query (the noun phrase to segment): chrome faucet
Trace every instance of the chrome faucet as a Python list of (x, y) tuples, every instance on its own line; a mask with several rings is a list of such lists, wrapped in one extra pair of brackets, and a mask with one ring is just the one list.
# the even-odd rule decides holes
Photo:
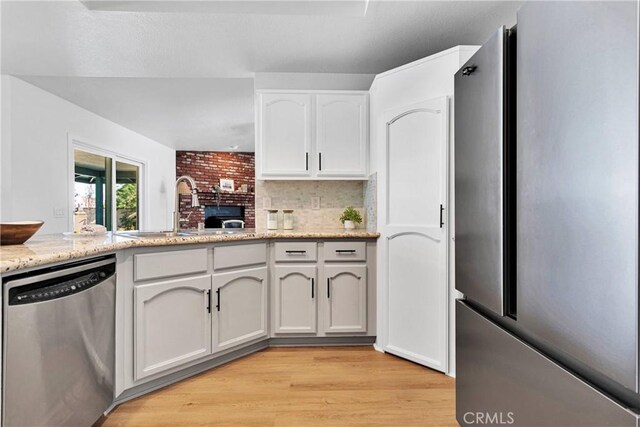
[(220, 206), (220, 198), (221, 188), (219, 185), (215, 185), (212, 189), (216, 197), (216, 201), (217, 207), (218, 209)]
[(176, 180), (175, 189), (175, 204), (174, 217), (173, 232), (176, 233), (179, 231), (180, 225), (179, 196), (178, 187), (181, 181), (188, 182), (191, 187), (191, 207), (200, 207), (200, 205), (197, 194), (197, 189), (195, 181), (189, 176), (184, 175), (180, 177)]

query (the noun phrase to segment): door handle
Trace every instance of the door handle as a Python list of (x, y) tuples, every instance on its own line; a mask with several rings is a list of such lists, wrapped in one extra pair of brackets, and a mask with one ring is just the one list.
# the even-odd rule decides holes
[(208, 313), (211, 313), (211, 290), (207, 290), (207, 309)]
[(443, 228), (444, 224), (443, 219), (443, 212), (444, 208), (442, 204), (440, 204), (440, 228)]
[(322, 168), (322, 154), (323, 153), (319, 152), (319, 169), (321, 172)]
[(305, 161), (306, 163), (306, 169), (308, 172), (309, 168), (309, 154), (310, 153), (306, 152), (306, 157), (305, 155), (306, 159)]
[(217, 297), (217, 303), (216, 308), (219, 313), (220, 309), (220, 291), (219, 287), (216, 291)]
[(314, 293), (314, 278), (311, 278), (311, 298), (313, 299), (315, 298)]
[(463, 68), (462, 73), (463, 76), (470, 76), (477, 68), (476, 64), (471, 66), (468, 66)]
[(332, 279), (328, 278), (327, 279), (327, 297), (329, 300), (330, 296), (330, 280)]

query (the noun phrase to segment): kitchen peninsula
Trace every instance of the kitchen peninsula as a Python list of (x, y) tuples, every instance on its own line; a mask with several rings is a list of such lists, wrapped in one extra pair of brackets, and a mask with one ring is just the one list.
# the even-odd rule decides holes
[(245, 229), (241, 231), (215, 230), (174, 233), (142, 233), (135, 238), (135, 233), (108, 233), (100, 237), (53, 235), (38, 235), (23, 245), (0, 247), (1, 271), (7, 279), (73, 266), (91, 261), (114, 262), (116, 266), (115, 319), (115, 405), (206, 370), (271, 346), (308, 345), (372, 345), (376, 336), (376, 240), (379, 234), (360, 230), (346, 232), (340, 229), (260, 231)]

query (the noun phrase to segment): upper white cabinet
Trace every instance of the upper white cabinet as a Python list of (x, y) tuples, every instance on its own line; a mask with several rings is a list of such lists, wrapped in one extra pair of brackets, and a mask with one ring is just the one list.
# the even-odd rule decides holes
[(369, 116), (368, 93), (359, 91), (327, 92), (258, 92), (256, 168), (257, 179), (366, 179), (368, 174), (368, 138)]
[(312, 96), (308, 94), (276, 93), (260, 94), (260, 110), (258, 134), (258, 141), (260, 154), (258, 167), (264, 177), (311, 177), (309, 159), (311, 148)]
[(367, 96), (362, 94), (325, 94), (315, 96), (316, 137), (317, 165), (316, 176), (321, 177), (365, 177), (367, 173), (367, 162), (368, 146), (367, 142), (368, 114)]

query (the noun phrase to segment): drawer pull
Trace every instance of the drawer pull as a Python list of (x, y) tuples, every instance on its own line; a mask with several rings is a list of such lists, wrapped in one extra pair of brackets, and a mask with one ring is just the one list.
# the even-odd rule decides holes
[(286, 254), (295, 255), (301, 255), (306, 254), (306, 250), (285, 250)]
[(356, 252), (356, 250), (352, 249), (338, 249), (334, 251), (338, 254), (355, 254)]

